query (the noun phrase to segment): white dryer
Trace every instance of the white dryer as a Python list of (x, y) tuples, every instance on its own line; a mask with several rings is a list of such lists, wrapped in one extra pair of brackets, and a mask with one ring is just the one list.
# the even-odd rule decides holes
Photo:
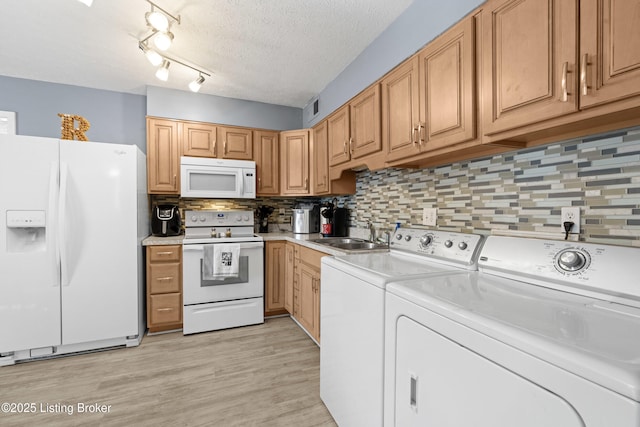
[(423, 278), (462, 273), (477, 269), (477, 258), (482, 237), (478, 235), (450, 232), (405, 228), (398, 229), (391, 240), (389, 252), (351, 255), (340, 257), (322, 257), (321, 274), (320, 329), (321, 333), (320, 364), (320, 396), (335, 420), (342, 427), (357, 426), (368, 427), (383, 426), (384, 326), (384, 301), (386, 284), (392, 281), (413, 277)]
[(390, 283), (387, 287), (385, 327), (385, 426), (520, 427), (640, 427), (640, 249), (604, 245), (490, 236), (480, 253), (479, 272)]

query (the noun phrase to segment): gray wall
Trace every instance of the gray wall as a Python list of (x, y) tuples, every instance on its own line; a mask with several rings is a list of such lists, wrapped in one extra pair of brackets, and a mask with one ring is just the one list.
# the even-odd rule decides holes
[(429, 0), (416, 0), (340, 74), (319, 94), (319, 112), (314, 118), (312, 114), (311, 105), (305, 107), (303, 113), (303, 127), (311, 127), (321, 120), (421, 48), (483, 2), (482, 0), (459, 0), (451, 1)]
[(298, 129), (302, 127), (302, 109), (277, 105), (189, 92), (152, 86), (147, 86), (147, 115), (154, 116), (240, 126), (280, 130)]
[(129, 144), (135, 144), (146, 153), (146, 130), (145, 119), (146, 101), (144, 96), (82, 87), (0, 76), (0, 110), (16, 112), (16, 133), (22, 135), (40, 136), (60, 138), (61, 119), (56, 114), (63, 113), (84, 116), (92, 126), (86, 134), (90, 141)]

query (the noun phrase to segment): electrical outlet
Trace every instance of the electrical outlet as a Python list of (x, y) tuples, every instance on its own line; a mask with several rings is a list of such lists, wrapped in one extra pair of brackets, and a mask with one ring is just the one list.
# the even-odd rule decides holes
[(285, 208), (279, 208), (279, 214), (285, 214)]
[(428, 226), (435, 226), (437, 221), (437, 208), (423, 208), (422, 223), (423, 225)]
[(569, 221), (574, 223), (574, 224), (569, 234), (580, 234), (580, 207), (561, 207), (561, 215), (560, 226), (563, 233), (564, 229), (563, 223)]

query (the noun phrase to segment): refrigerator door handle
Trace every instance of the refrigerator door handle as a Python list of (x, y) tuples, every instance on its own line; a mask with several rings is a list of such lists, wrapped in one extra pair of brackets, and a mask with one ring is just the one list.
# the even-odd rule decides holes
[(47, 228), (46, 233), (54, 239), (55, 245), (54, 250), (52, 250), (52, 268), (54, 280), (54, 287), (58, 287), (61, 285), (60, 270), (60, 254), (59, 235), (55, 232), (57, 220), (55, 214), (57, 210), (56, 202), (58, 199), (58, 191), (59, 187), (58, 183), (59, 171), (59, 166), (58, 162), (51, 162), (50, 168), (48, 209)]
[(66, 210), (68, 178), (68, 165), (62, 161), (60, 164), (60, 196), (58, 210), (58, 245), (60, 249), (60, 280), (62, 286), (68, 286), (68, 260), (66, 234)]

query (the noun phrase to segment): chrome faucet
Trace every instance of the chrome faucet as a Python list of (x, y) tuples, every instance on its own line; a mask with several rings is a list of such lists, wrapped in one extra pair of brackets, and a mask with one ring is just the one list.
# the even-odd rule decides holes
[(367, 221), (367, 226), (369, 230), (369, 241), (371, 242), (375, 242), (376, 235), (376, 231), (374, 226), (372, 222), (371, 221)]

